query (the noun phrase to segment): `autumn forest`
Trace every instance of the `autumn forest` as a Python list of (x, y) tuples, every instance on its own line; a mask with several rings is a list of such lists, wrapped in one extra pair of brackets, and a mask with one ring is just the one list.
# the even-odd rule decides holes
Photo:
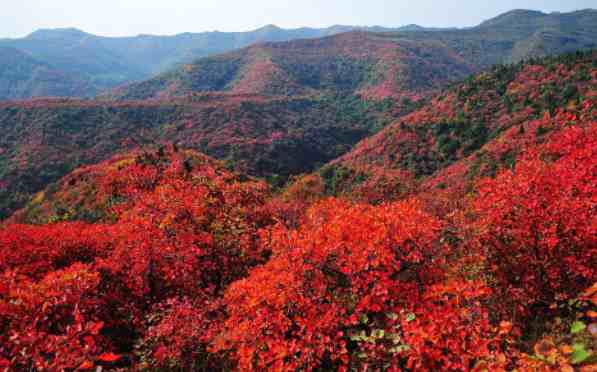
[[(50, 73), (61, 85), (48, 78), (0, 103), (0, 371), (564, 371), (597, 372), (597, 10), (568, 13), (512, 11), (470, 29), (346, 30), (293, 37), (271, 28), (276, 37), (253, 39), (238, 49), (220, 42), (220, 48), (153, 74), (129, 73), (115, 84), (103, 82), (77, 53), (88, 55), (90, 46), (78, 41), (68, 60), (88, 68), (80, 75), (53, 61), (51, 53), (35, 54), (39, 38), (0, 40), (0, 87), (24, 87), (21, 75)], [(27, 72), (41, 57), (46, 58), (35, 74)], [(60, 34), (61, 44), (79, 34)]]

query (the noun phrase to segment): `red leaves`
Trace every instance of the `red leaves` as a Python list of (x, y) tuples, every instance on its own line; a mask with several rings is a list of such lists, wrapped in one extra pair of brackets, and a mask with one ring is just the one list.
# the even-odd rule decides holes
[(75, 262), (89, 263), (97, 257), (105, 257), (111, 252), (111, 241), (107, 237), (109, 233), (108, 227), (100, 225), (90, 225), (79, 223), (64, 223), (60, 224), (40, 226), (10, 225), (0, 230), (0, 244), (3, 248), (0, 252), (0, 271), (17, 269), (23, 274), (33, 278), (39, 278), (51, 271), (61, 269)]
[(80, 365), (78, 369), (83, 370), (87, 370), (92, 369), (95, 365), (92, 361), (86, 360)]
[[(414, 279), (431, 280), (429, 274), (418, 276), (418, 271), (425, 271), (433, 261), (432, 256), (439, 251), (433, 244), (440, 226), (439, 222), (419, 209), (418, 203), (412, 201), (374, 207), (349, 203), (331, 199), (317, 204), (308, 211), (306, 219), (298, 231), (294, 231), (278, 226), (269, 234), (273, 257), (267, 264), (252, 271), (247, 279), (234, 283), (225, 294), (229, 317), (224, 325), (224, 331), (214, 345), (215, 350), (231, 350), (239, 361), (239, 368), (246, 370), (274, 368), (289, 370), (297, 368), (314, 368), (330, 357), (332, 365), (346, 364), (351, 358), (347, 356), (346, 346), (364, 318), (371, 316), (371, 323), (362, 323), (371, 333), (391, 328), (383, 314), (394, 310), (399, 303), (406, 303), (418, 297)], [(397, 280), (407, 263), (413, 265), (411, 279)], [(370, 350), (371, 358), (384, 350), (385, 346)]]
[(98, 356), (97, 359), (98, 360), (104, 362), (112, 363), (117, 361), (122, 358), (121, 357), (120, 355), (110, 352), (106, 353), (104, 353)]
[(495, 180), (488, 179), (482, 182), (479, 188), (479, 197), (474, 204), (480, 218), (477, 222), (479, 242), (484, 248), (501, 286), (508, 295), (503, 304), (506, 311), (511, 301), (517, 301), (525, 306), (537, 303), (550, 304), (557, 298), (569, 298), (597, 279), (597, 222), (595, 210), (595, 186), (597, 182), (597, 126), (585, 129), (573, 127), (563, 130), (550, 142), (540, 147), (529, 149), (527, 154), (517, 165), (515, 171), (502, 172)]
[(408, 318), (403, 318), (401, 324), (404, 335), (404, 341), (412, 351), (407, 354), (409, 366), (417, 370), (451, 370), (466, 371), (475, 361), (484, 360), (490, 360), (495, 357), (495, 352), (499, 349), (498, 339), (489, 321), (489, 310), (481, 303), (489, 298), (491, 291), (482, 282), (472, 281), (468, 282), (451, 280), (444, 283), (436, 285), (429, 288), (421, 301), (415, 303), (412, 316)]
[(93, 335), (98, 335), (102, 328), (103, 328), (104, 324), (103, 322), (97, 322), (89, 327), (89, 332)]
[[(217, 298), (228, 284), (246, 274), (249, 268), (264, 261), (268, 251), (257, 245), (258, 229), (273, 222), (264, 205), (267, 188), (264, 184), (249, 180), (242, 183), (240, 178), (224, 170), (218, 163), (203, 156), (170, 150), (163, 153), (150, 153), (117, 160), (115, 164), (108, 162), (104, 171), (93, 173), (100, 186), (96, 202), (88, 204), (97, 208), (107, 204), (105, 200), (115, 200), (113, 214), (118, 221), (112, 225), (69, 223), (40, 226), (10, 225), (0, 231), (0, 312), (0, 323), (7, 327), (1, 339), (0, 356), (6, 356), (17, 370), (32, 365), (52, 370), (82, 368), (91, 368), (90, 361), (105, 363), (128, 363), (120, 351), (132, 348), (132, 335), (147, 335), (144, 351), (151, 357), (153, 346), (160, 350), (156, 368), (162, 362), (176, 360), (182, 367), (195, 361), (197, 344), (205, 343), (209, 325), (217, 312)], [(173, 300), (181, 295), (192, 297), (192, 301)], [(146, 317), (150, 317), (151, 331), (147, 329)]]
[(9, 290), (0, 294), (0, 318), (6, 326), (6, 333), (0, 337), (0, 355), (6, 355), (11, 361), (11, 368), (21, 369), (33, 364), (37, 368), (53, 370), (73, 369), (81, 365), (85, 360), (89, 360), (106, 345), (106, 340), (99, 334), (101, 323), (90, 321), (93, 316), (95, 303), (92, 299), (97, 293), (100, 279), (98, 274), (85, 265), (76, 264), (66, 269), (49, 273), (38, 282), (32, 282), (25, 278), (6, 271), (0, 279)]

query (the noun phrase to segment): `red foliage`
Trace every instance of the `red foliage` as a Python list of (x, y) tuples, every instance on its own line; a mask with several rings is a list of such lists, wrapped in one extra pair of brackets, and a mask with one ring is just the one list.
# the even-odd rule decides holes
[[(493, 175), (499, 170), (511, 166), (510, 161), (514, 161), (522, 149), (535, 145), (568, 124), (588, 126), (597, 119), (595, 56), (590, 54), (585, 58), (572, 59), (567, 63), (549, 61), (510, 67), (498, 68), (494, 71), (480, 74), (437, 96), (419, 110), (402, 117), (375, 135), (360, 141), (351, 151), (334, 161), (333, 164), (358, 169), (375, 165), (380, 168), (409, 171), (422, 179), (421, 186), (417, 192), (424, 192), (423, 198), (430, 201), (440, 215), (462, 207), (461, 199), (473, 189), (476, 181), (485, 176)], [(500, 85), (503, 92), (498, 93)]]
[(101, 225), (91, 225), (80, 223), (63, 223), (59, 224), (39, 226), (19, 225), (10, 225), (0, 230), (0, 272), (13, 270), (32, 279), (40, 279), (50, 272), (65, 268), (75, 263), (90, 263), (98, 257), (107, 257), (111, 252), (113, 242), (109, 237), (110, 227)]
[[(248, 278), (234, 283), (227, 291), (225, 297), (228, 315), (220, 336), (215, 339), (214, 350), (230, 350), (242, 370), (288, 370), (338, 367), (343, 371), (349, 367), (398, 369), (404, 364), (466, 369), (470, 362), (488, 355), (488, 346), (491, 342), (483, 332), (489, 330), (486, 312), (466, 309), (466, 301), (473, 301), (487, 292), (480, 290), (445, 286), (442, 294), (437, 289), (425, 294), (425, 287), (442, 279), (442, 247), (437, 242), (441, 223), (421, 210), (418, 202), (408, 201), (376, 207), (352, 204), (332, 199), (317, 204), (310, 209), (302, 226), (296, 232), (279, 225), (264, 235), (274, 252), (272, 259), (265, 265), (252, 271)], [(454, 325), (436, 333), (423, 334), (407, 323), (420, 318), (421, 331), (434, 322), (440, 312)], [(436, 358), (438, 353), (447, 353), (444, 359)], [(430, 346), (431, 341), (446, 343)], [(459, 353), (466, 347), (468, 353)]]
[(98, 304), (95, 300), (101, 277), (88, 266), (81, 264), (75, 264), (68, 268), (49, 273), (38, 282), (33, 282), (25, 277), (9, 271), (3, 273), (0, 279), (0, 323), (2, 331), (0, 335), (0, 356), (10, 361), (11, 368), (15, 370), (55, 370), (74, 369), (97, 357), (101, 350), (109, 346), (109, 342), (100, 333), (104, 324), (96, 318), (94, 313)]
[[(577, 97), (554, 109), (552, 91), (538, 93), (550, 79), (577, 77), (576, 64), (501, 69), (479, 76), (390, 128), (317, 174), (303, 177), (272, 199), (266, 183), (228, 172), (221, 164), (204, 156), (174, 147), (153, 152), (141, 151), (78, 170), (62, 180), (53, 195), (68, 206), (66, 217), (95, 216), (100, 224), (74, 222), (32, 226), (7, 224), (0, 229), (0, 370), (89, 370), (99, 367), (150, 370), (329, 370), (390, 371), (539, 370), (592, 368), (597, 298), (597, 255), (597, 129), (591, 84), (597, 75), (580, 72), (577, 84), (561, 92), (561, 97)], [(575, 328), (560, 338), (577, 343), (559, 348), (545, 335), (549, 316), (557, 317), (553, 327)], [(509, 98), (542, 100), (542, 116), (529, 120), (530, 107), (521, 107), (508, 114)], [(514, 79), (504, 86), (500, 101), (485, 88), (495, 85), (501, 75)], [(57, 210), (44, 202), (42, 192), (36, 210), (42, 214)], [(320, 199), (333, 192), (353, 199)], [(273, 66), (256, 64), (253, 76), (269, 69)], [(283, 132), (272, 132), (266, 141), (285, 138)], [(62, 221), (64, 216), (50, 216), (39, 221)], [(443, 111), (454, 123), (439, 120)], [(348, 50), (351, 57), (358, 58), (359, 50)], [(588, 61), (577, 62), (587, 72)], [(528, 355), (534, 343), (536, 356)]]
[(479, 196), (474, 203), (479, 217), (477, 224), (479, 233), (478, 240), (488, 256), (489, 263), (503, 291), (504, 297), (517, 305), (509, 310), (517, 313), (528, 314), (533, 305), (547, 307), (555, 300), (567, 299), (597, 280), (597, 211), (596, 207), (597, 161), (597, 125), (587, 129), (574, 127), (564, 130), (549, 143), (529, 151), (513, 170), (503, 172), (494, 179), (486, 179), (479, 185)]
[(196, 299), (183, 298), (170, 300), (154, 309), (152, 315), (157, 317), (161, 320), (148, 328), (147, 334), (143, 342), (149, 352), (149, 356), (144, 367), (177, 367), (186, 370), (211, 370), (232, 369), (230, 363), (224, 358), (218, 355), (208, 353), (206, 346), (211, 341), (214, 327), (218, 326), (224, 319), (220, 304), (209, 299), (194, 298)]
[(209, 166), (204, 159), (193, 160), (182, 155), (175, 154), (163, 164), (159, 158), (148, 158), (113, 173), (104, 179), (102, 188), (125, 201), (115, 206), (120, 228), (126, 231), (113, 254), (105, 265), (106, 269), (116, 274), (120, 273), (128, 278), (130, 289), (139, 296), (159, 296), (180, 290), (189, 295), (195, 290), (217, 293), (226, 284), (244, 274), (246, 268), (263, 261), (264, 253), (256, 244), (257, 227), (265, 225), (271, 220), (263, 206), (267, 189), (264, 184), (255, 182), (238, 182), (236, 176)]
[(491, 298), (492, 291), (482, 282), (470, 281), (450, 280), (450, 281), (432, 286), (425, 294), (421, 300), (415, 304), (411, 319), (402, 320), (401, 324), (404, 335), (404, 342), (411, 349), (409, 353), (408, 368), (416, 370), (469, 370), (478, 363), (487, 367), (492, 366), (491, 370), (497, 370), (501, 360), (505, 360), (505, 356), (499, 352), (500, 333), (490, 324), (489, 315), (489, 310), (484, 303)]
[[(105, 208), (108, 199), (117, 222), (112, 225), (65, 223), (41, 226), (9, 225), (0, 231), (0, 269), (4, 273), (0, 294), (0, 324), (3, 328), (3, 347), (0, 351), (13, 368), (42, 368), (56, 370), (64, 368), (91, 367), (98, 363), (130, 363), (130, 358), (121, 358), (122, 352), (130, 352), (135, 340), (147, 333), (145, 353), (151, 356), (153, 347), (158, 347), (165, 336), (167, 345), (177, 345), (176, 340), (194, 340), (189, 333), (170, 337), (166, 331), (176, 319), (160, 315), (170, 306), (176, 315), (184, 312), (185, 302), (175, 299), (189, 296), (203, 307), (191, 311), (200, 320), (229, 283), (244, 276), (249, 268), (266, 260), (268, 251), (257, 245), (258, 229), (273, 222), (266, 207), (267, 185), (254, 181), (243, 181), (206, 157), (173, 150), (154, 153), (144, 153), (105, 164), (106, 170), (95, 174), (98, 187), (96, 208)], [(156, 356), (160, 359), (164, 356), (163, 347)], [(147, 324), (156, 326), (148, 331)]]

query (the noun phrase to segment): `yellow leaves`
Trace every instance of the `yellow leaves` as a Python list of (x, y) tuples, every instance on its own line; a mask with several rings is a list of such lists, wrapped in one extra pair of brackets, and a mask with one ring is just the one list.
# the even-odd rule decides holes
[(584, 296), (589, 297), (595, 294), (597, 294), (597, 282), (590, 287), (591, 288), (586, 289), (584, 293), (583, 294)]
[(123, 168), (130, 165), (135, 164), (135, 157), (129, 157), (114, 162), (114, 163), (110, 165), (110, 169), (115, 171)]
[(534, 350), (535, 354), (546, 357), (553, 353), (557, 352), (555, 345), (551, 339), (544, 339), (540, 341), (534, 346)]
[(583, 292), (583, 297), (585, 297), (586, 298), (596, 306), (597, 306), (597, 282)]
[(42, 191), (38, 193), (37, 193), (31, 201), (30, 204), (34, 205), (39, 204), (40, 204), (44, 201), (45, 197), (45, 193), (46, 192)]
[(560, 347), (560, 351), (564, 354), (567, 355), (569, 355), (573, 353), (573, 350), (571, 346), (569, 345), (564, 345)]
[(160, 229), (164, 229), (168, 227), (172, 224), (176, 217), (176, 214), (174, 213), (168, 213), (162, 221), (159, 226)]
[(562, 366), (561, 369), (562, 372), (574, 372), (574, 368), (573, 367), (569, 365), (564, 365), (566, 366)]
[(472, 372), (490, 372), (490, 368), (487, 362), (485, 361), (481, 361), (477, 363), (471, 371)]

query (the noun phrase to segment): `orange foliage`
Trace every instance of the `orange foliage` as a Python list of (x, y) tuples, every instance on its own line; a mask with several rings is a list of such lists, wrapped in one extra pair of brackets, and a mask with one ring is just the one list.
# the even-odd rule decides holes
[(597, 280), (597, 214), (595, 209), (597, 176), (597, 126), (588, 129), (573, 127), (562, 131), (553, 141), (536, 149), (531, 148), (513, 170), (503, 172), (495, 178), (482, 181), (479, 187), (479, 196), (474, 203), (479, 217), (477, 222), (479, 243), (487, 253), (489, 264), (496, 277), (506, 299), (516, 303), (507, 310), (528, 315), (532, 305), (547, 306), (557, 299), (566, 299)]

